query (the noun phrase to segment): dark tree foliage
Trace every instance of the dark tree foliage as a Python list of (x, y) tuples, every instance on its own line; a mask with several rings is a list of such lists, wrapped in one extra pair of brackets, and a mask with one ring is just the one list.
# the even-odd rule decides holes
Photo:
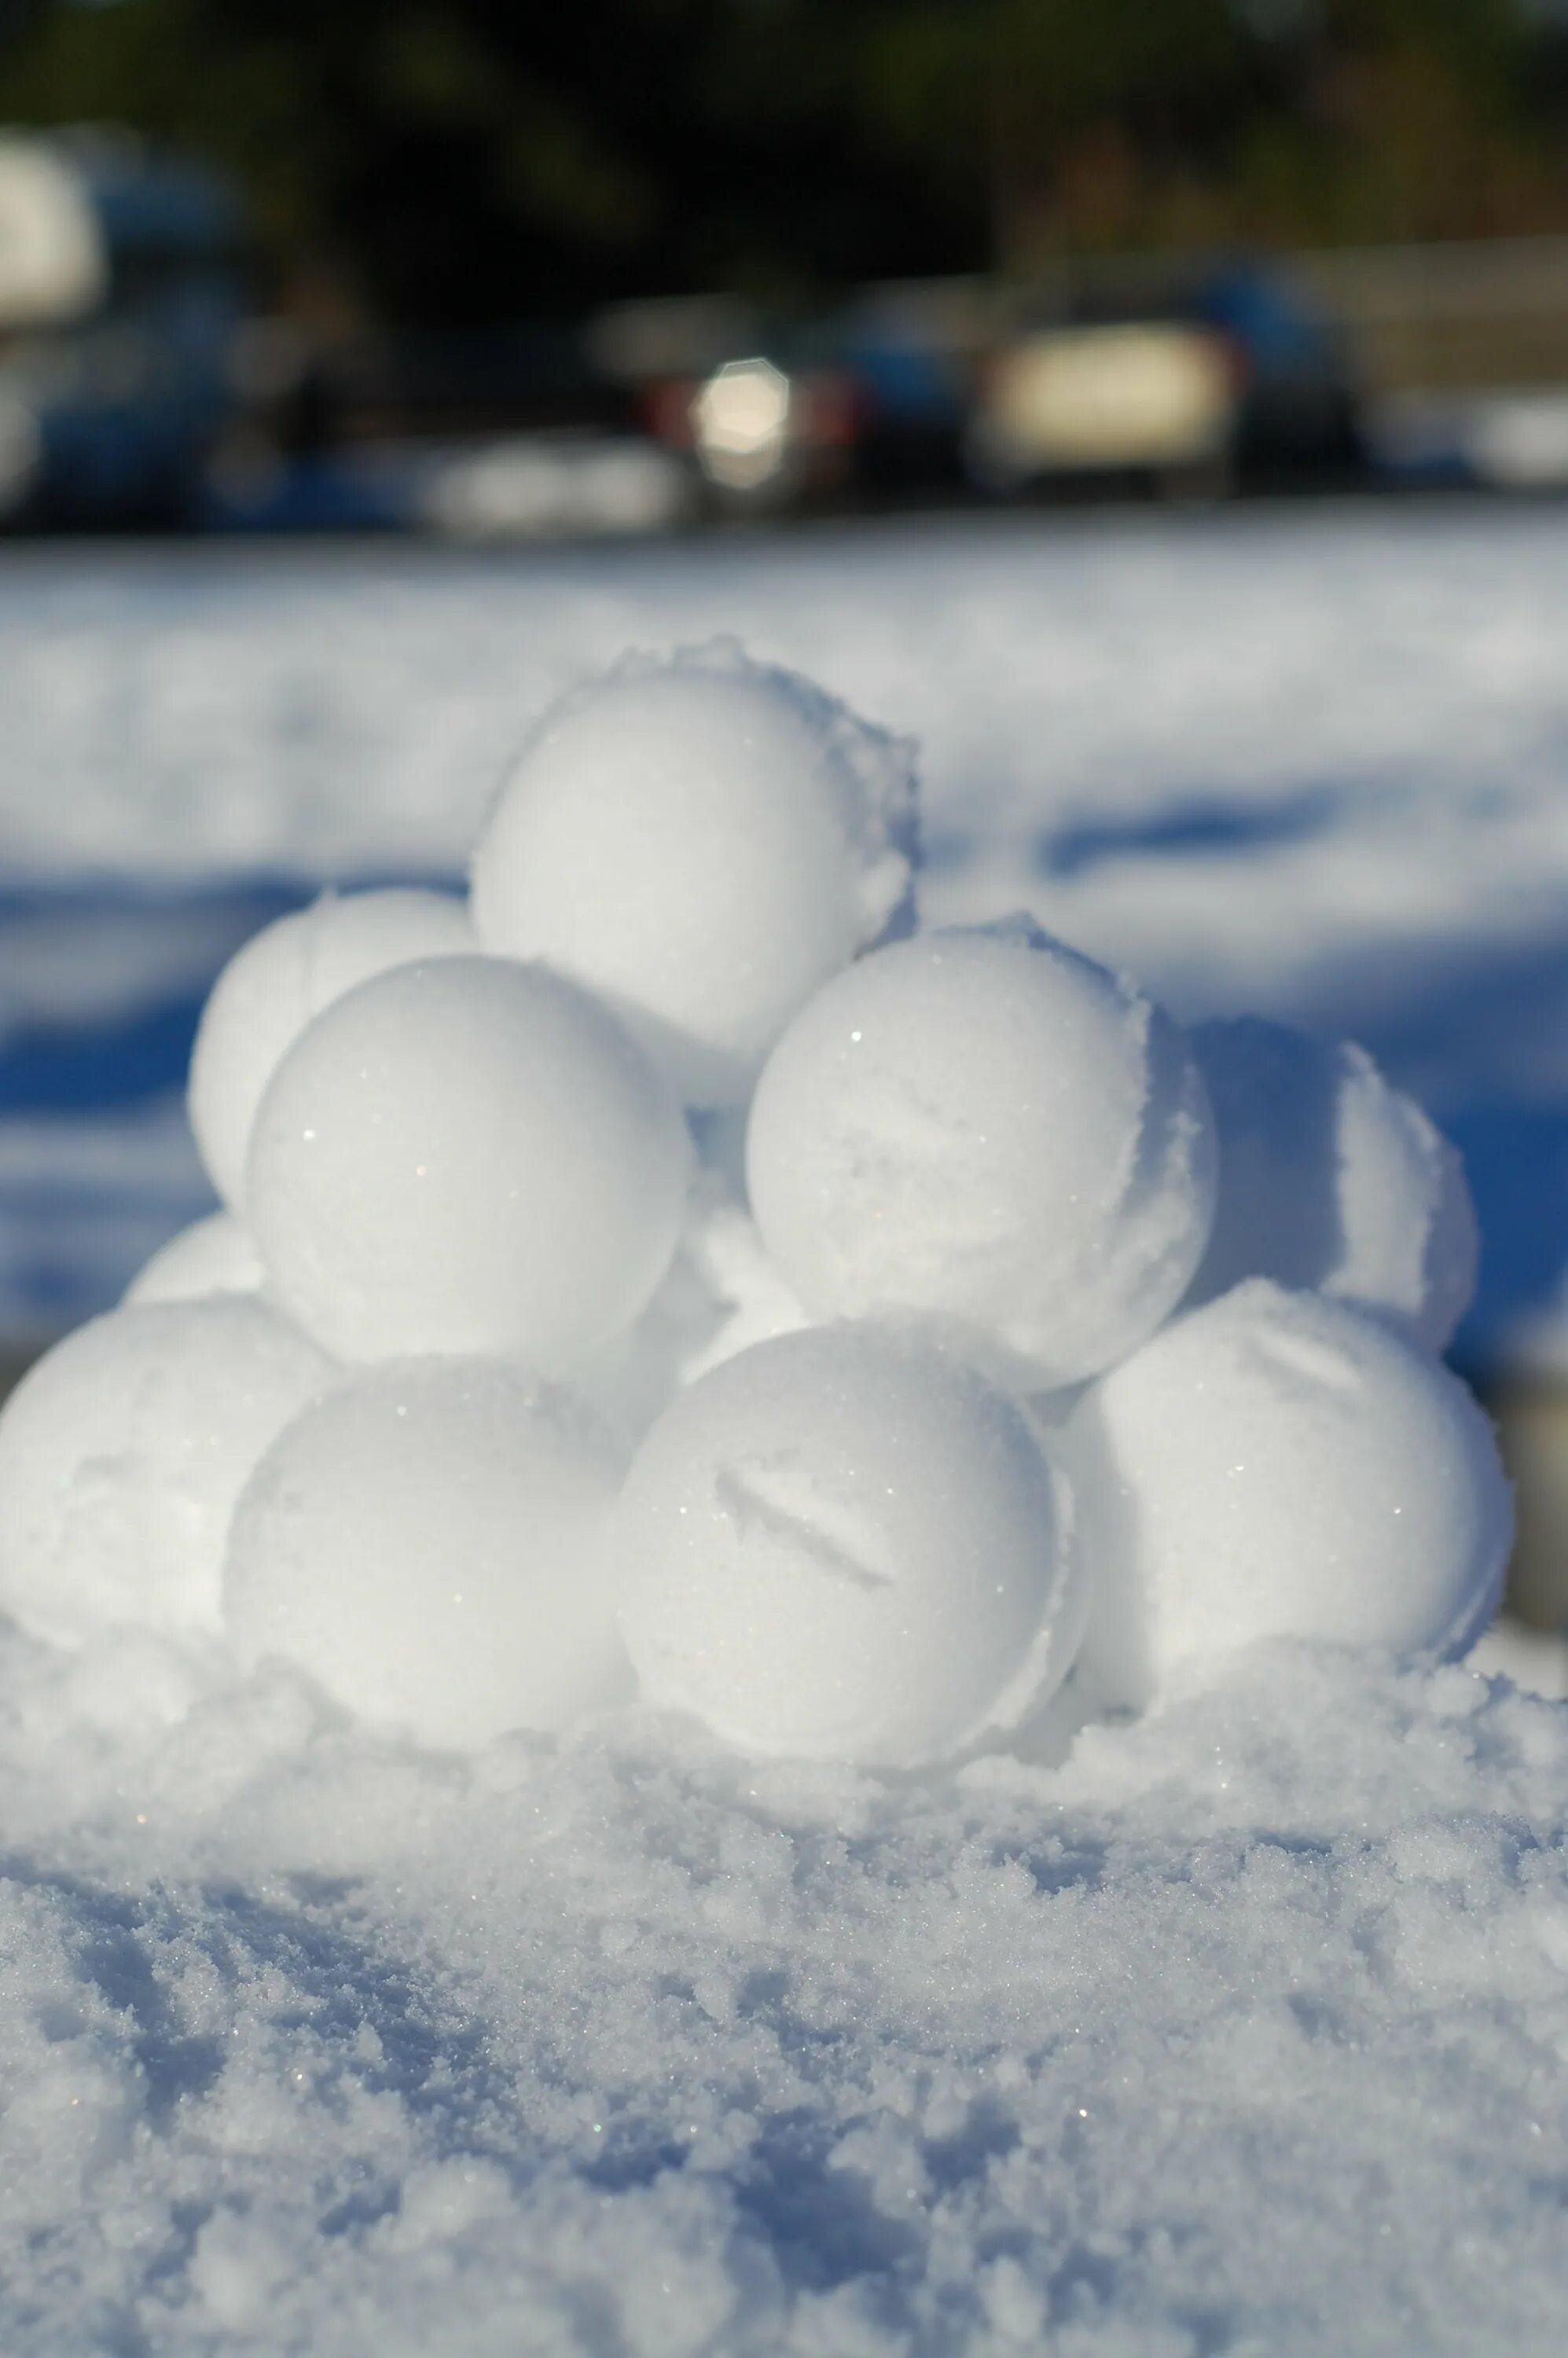
[(1563, 55), (1568, 1), (1548, 0), (0, 0), (0, 115), (18, 122), (119, 121), (210, 157), (240, 176), (262, 237), (297, 292), (327, 286), (391, 317), (456, 319), (568, 310), (619, 294), (729, 286), (775, 295), (871, 276), (1033, 265), (1063, 249), (1249, 238), (1292, 242), (1472, 233), (1568, 223)]

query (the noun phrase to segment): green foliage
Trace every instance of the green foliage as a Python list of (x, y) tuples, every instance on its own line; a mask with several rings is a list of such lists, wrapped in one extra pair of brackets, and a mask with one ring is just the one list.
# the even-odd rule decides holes
[(1562, 25), (1519, 0), (588, 0), (577, 7), (491, 0), (0, 0), (0, 113), (16, 123), (114, 119), (213, 158), (249, 189), (260, 235), (295, 282), (327, 277), (367, 305), (407, 316), (515, 315), (631, 291), (728, 283), (774, 291), (860, 276), (1005, 265), (1025, 269), (1066, 248), (1255, 238), (1297, 242), (1472, 233), (1568, 223)]

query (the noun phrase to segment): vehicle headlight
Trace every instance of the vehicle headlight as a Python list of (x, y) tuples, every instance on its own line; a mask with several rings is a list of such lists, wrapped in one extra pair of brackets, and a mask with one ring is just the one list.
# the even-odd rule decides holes
[(698, 460), (709, 479), (728, 489), (753, 491), (778, 475), (785, 461), (791, 415), (790, 379), (768, 360), (757, 357), (726, 362), (702, 385), (692, 404), (691, 416)]

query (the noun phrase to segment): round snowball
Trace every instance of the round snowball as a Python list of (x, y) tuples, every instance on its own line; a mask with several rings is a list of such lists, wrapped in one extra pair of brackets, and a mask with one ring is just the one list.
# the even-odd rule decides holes
[(1461, 1159), (1416, 1103), (1387, 1082), (1369, 1055), (1354, 1044), (1321, 1044), (1288, 1027), (1250, 1018), (1200, 1025), (1190, 1039), (1209, 1091), (1219, 1141), (1219, 1191), (1213, 1235), (1187, 1300), (1195, 1305), (1217, 1297), (1247, 1277), (1268, 1276), (1291, 1288), (1318, 1291), (1388, 1315), (1430, 1350), (1444, 1348), (1474, 1295), (1477, 1261), (1477, 1229)]
[(613, 1016), (573, 984), (536, 966), (474, 957), (404, 967), (359, 986), (317, 1017), (283, 1059), (257, 1114), (246, 1184), (251, 1219), (272, 1289), (306, 1330), (343, 1358), (366, 1359), (428, 1352), (515, 1353), (547, 1374), (577, 1366), (633, 1323), (657, 1286), (675, 1249), (687, 1184), (689, 1145), (685, 1125), (661, 1078)]
[(296, 1662), (349, 1712), (440, 1747), (474, 1748), (514, 1727), (553, 1729), (631, 1691), (603, 1541), (622, 1466), (604, 1437), (579, 1407), (503, 1361), (459, 1358), (399, 1362), (360, 1372), (287, 1426), (259, 1465), (234, 1514), (224, 1581), (225, 1618), (232, 1643), (246, 1667), (272, 1655)]
[(471, 865), (474, 925), (487, 949), (545, 960), (604, 996), (664, 1065), (679, 1097), (695, 1107), (740, 1103), (786, 1020), (823, 979), (883, 931), (909, 892), (914, 821), (911, 749), (859, 720), (805, 679), (749, 662), (730, 642), (657, 661), (632, 660), (554, 708), (523, 753), (483, 831)]
[(139, 1624), (168, 1633), (214, 1629), (218, 1626), (223, 1552), (232, 1506), (261, 1454), (285, 1422), (335, 1379), (335, 1369), (316, 1348), (258, 1300), (234, 1295), (120, 1308), (74, 1331), (31, 1370), (0, 1412), (0, 1604), (33, 1633), (61, 1645), (79, 1646), (112, 1624)]
[(217, 1294), (244, 1294), (258, 1292), (265, 1275), (254, 1242), (239, 1220), (222, 1210), (189, 1225), (156, 1251), (131, 1282), (123, 1300), (128, 1304), (200, 1299)]
[(1313, 1639), (1412, 1657), (1461, 1653), (1493, 1614), (1511, 1535), (1511, 1506), (1489, 1425), (1463, 1385), (1439, 1363), (1370, 1316), (1341, 1304), (1256, 1280), (1175, 1322), (1085, 1394), (1061, 1437), (1076, 1488), (1094, 1597), (1084, 1671), (1113, 1701), (1141, 1705), (1177, 1681), (1203, 1683), (1239, 1647), (1264, 1638)]
[(464, 903), (449, 894), (401, 887), (345, 895), (325, 893), (309, 907), (270, 923), (243, 945), (220, 974), (205, 1005), (193, 1049), (189, 1094), (189, 1115), (200, 1152), (218, 1194), (233, 1209), (243, 1208), (245, 1161), (254, 1117), (267, 1082), (287, 1049), (311, 1019), (349, 989), (376, 974), (411, 961), (473, 951), (476, 946)]
[(1038, 1390), (1068, 1384), (1112, 1362), (1157, 1327), (1187, 1287), (1207, 1239), (1214, 1194), (1213, 1136), (1205, 1091), (1177, 1026), (1127, 982), (1020, 922), (992, 928), (933, 933), (876, 952), (832, 980), (795, 1021), (767, 1063), (752, 1108), (746, 1152), (751, 1201), (766, 1250), (806, 1310), (818, 1317), (907, 1313), (949, 1321), (1003, 1379)]
[(1057, 1483), (1025, 1411), (969, 1366), (899, 1330), (843, 1325), (779, 1336), (732, 1357), (679, 1397), (651, 1431), (633, 1463), (616, 1520), (616, 1549), (627, 1587), (622, 1625), (646, 1695), (656, 1704), (689, 1712), (741, 1751), (903, 1766), (942, 1759), (1018, 1721), (1061, 1682), (1081, 1635), (1084, 1602)]

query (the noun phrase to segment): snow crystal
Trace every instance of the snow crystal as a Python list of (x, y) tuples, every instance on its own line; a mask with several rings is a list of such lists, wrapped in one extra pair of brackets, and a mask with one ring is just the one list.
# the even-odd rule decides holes
[(544, 1373), (572, 1365), (632, 1325), (665, 1273), (676, 1245), (687, 1177), (688, 1139), (675, 1106), (642, 1051), (605, 1009), (564, 978), (507, 959), (456, 957), (400, 968), (361, 985), (318, 1015), (284, 1058), (264, 1098), (252, 1142), (245, 1193), (269, 1282), (285, 1307), (330, 1350), (353, 1359), (439, 1351), (517, 1353)]
[(605, 996), (665, 1067), (678, 1093), (696, 1107), (740, 1102), (786, 1020), (816, 987), (887, 928), (909, 892), (914, 830), (911, 748), (859, 720), (809, 681), (749, 661), (730, 641), (659, 661), (633, 657), (548, 711), (503, 789), (473, 856), (474, 924), (486, 948), (545, 960)]
[(1310, 1638), (1411, 1655), (1464, 1650), (1494, 1614), (1511, 1532), (1510, 1502), (1489, 1427), (1466, 1389), (1440, 1364), (1373, 1319), (1338, 1303), (1255, 1280), (1177, 1321), (1085, 1392), (1059, 1438), (1077, 1489), (1093, 1595), (1083, 1669), (1115, 1701), (1141, 1704), (1175, 1682), (1204, 1682), (1236, 1648), (1266, 1637)]
[(1053, 1476), (1023, 1411), (972, 1369), (910, 1335), (846, 1325), (783, 1336), (739, 1354), (685, 1392), (654, 1426), (633, 1463), (616, 1520), (616, 1547), (627, 1587), (622, 1626), (646, 1697), (693, 1713), (744, 1753), (914, 1764), (955, 1754), (988, 1730), (1012, 1725), (1061, 1682), (1081, 1639), (1086, 1599)]
[(243, 1208), (246, 1156), (255, 1115), (267, 1083), (289, 1045), (315, 1015), (357, 984), (395, 966), (439, 956), (473, 951), (475, 946), (465, 906), (452, 896), (422, 890), (391, 889), (343, 896), (324, 893), (309, 907), (277, 919), (246, 941), (219, 975), (204, 1008), (191, 1061), (189, 1102), (192, 1130), (213, 1184), (230, 1207)]
[(1195, 1305), (1216, 1297), (1247, 1276), (1268, 1276), (1291, 1288), (1317, 1291), (1390, 1314), (1418, 1341), (1436, 1351), (1447, 1346), (1474, 1293), (1477, 1257), (1476, 1222), (1460, 1158), (1413, 1099), (1389, 1086), (1366, 1051), (1347, 1043), (1325, 1045), (1285, 1026), (1246, 1018), (1198, 1026), (1190, 1039), (1213, 1106), (1219, 1148), (1219, 1192), (1213, 1235), (1187, 1300)]
[(253, 1240), (237, 1217), (219, 1210), (180, 1230), (148, 1259), (124, 1293), (127, 1304), (200, 1299), (215, 1293), (248, 1293), (259, 1291), (265, 1275)]
[(768, 1062), (753, 1103), (746, 1155), (751, 1198), (764, 1244), (804, 1304), (819, 1317), (903, 1311), (943, 1318), (1027, 1388), (1046, 1390), (1084, 1377), (1130, 1349), (1167, 1314), (1189, 1282), (1207, 1238), (1214, 1201), (1213, 1137), (1205, 1091), (1177, 1027), (1140, 991), (1023, 923), (925, 935), (875, 953), (831, 982), (797, 1017)]
[(111, 1312), (76, 1330), (28, 1372), (0, 1416), (0, 1602), (24, 1627), (61, 1645), (81, 1645), (106, 1624), (134, 1622), (156, 1629), (215, 1628), (224, 1541), (232, 1504), (261, 1453), (282, 1425), (333, 1379), (330, 1362), (261, 1302), (235, 1294), (205, 1300), (140, 1304)]
[(344, 1707), (373, 1723), (406, 1728), (430, 1746), (478, 1747), (512, 1727), (555, 1727), (623, 1696), (629, 1683), (603, 1553), (603, 1526), (622, 1470), (607, 1441), (566, 1398), (546, 1392), (506, 1362), (454, 1358), (391, 1363), (357, 1375), (290, 1422), (265, 1455), (235, 1508), (224, 1574), (224, 1625), (245, 1664), (276, 1655), (296, 1662)]

